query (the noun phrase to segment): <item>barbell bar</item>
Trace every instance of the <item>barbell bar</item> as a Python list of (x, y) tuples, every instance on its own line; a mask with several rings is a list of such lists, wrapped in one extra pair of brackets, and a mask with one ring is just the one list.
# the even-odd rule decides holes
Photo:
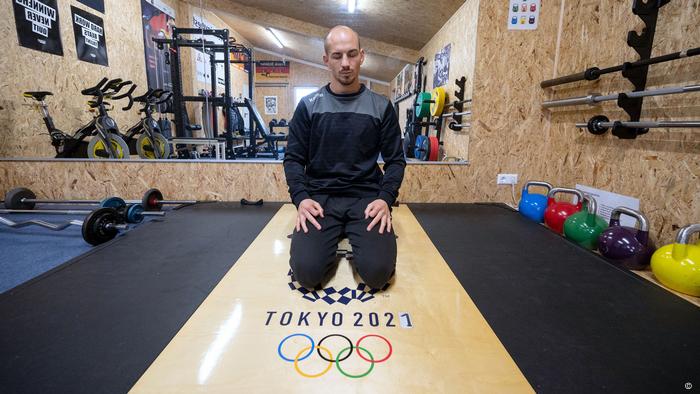
[(578, 128), (587, 128), (592, 134), (602, 134), (612, 127), (621, 127), (641, 129), (656, 128), (700, 128), (700, 121), (619, 121), (611, 122), (607, 117), (600, 115), (592, 118), (586, 123), (577, 123), (574, 125)]
[(546, 88), (559, 85), (585, 80), (591, 81), (598, 79), (601, 75), (626, 70), (633, 69), (683, 58), (695, 56), (700, 54), (700, 47), (688, 49), (664, 55), (641, 60), (633, 62), (628, 62), (615, 66), (601, 69), (597, 67), (591, 67), (582, 72), (568, 75), (553, 79), (543, 81), (539, 84), (542, 88)]
[(32, 209), (36, 203), (45, 204), (80, 204), (109, 206), (117, 208), (126, 203), (134, 204), (141, 203), (146, 211), (160, 210), (164, 204), (172, 205), (189, 204), (196, 204), (197, 200), (164, 200), (161, 192), (157, 189), (151, 189), (146, 192), (141, 200), (123, 200), (116, 197), (112, 197), (101, 200), (65, 200), (43, 199), (37, 199), (35, 193), (29, 189), (25, 188), (16, 188), (7, 192), (3, 201), (7, 208), (26, 209)]
[(592, 93), (586, 96), (575, 97), (555, 100), (544, 101), (541, 106), (544, 108), (549, 108), (576, 105), (593, 105), (605, 101), (618, 100), (622, 94), (630, 98), (639, 98), (644, 97), (666, 95), (686, 93), (700, 91), (700, 85), (689, 85), (691, 86), (677, 87), (671, 87), (639, 91), (608, 95), (600, 95), (597, 93)]
[[(0, 213), (5, 214), (23, 214), (32, 213), (36, 214), (61, 215), (87, 215), (95, 211), (87, 210), (33, 210), (11, 209), (0, 209)], [(152, 211), (145, 211), (140, 214), (146, 216), (165, 216), (166, 212)]]

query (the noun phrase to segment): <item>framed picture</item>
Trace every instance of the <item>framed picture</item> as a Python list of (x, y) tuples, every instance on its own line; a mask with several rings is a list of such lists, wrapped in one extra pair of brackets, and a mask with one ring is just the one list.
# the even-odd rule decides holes
[(451, 44), (449, 44), (440, 51), (435, 55), (434, 72), (433, 84), (433, 88), (446, 85), (449, 80), (449, 72), (450, 60)]
[(275, 115), (278, 113), (278, 109), (277, 96), (264, 96), (265, 114), (268, 115)]

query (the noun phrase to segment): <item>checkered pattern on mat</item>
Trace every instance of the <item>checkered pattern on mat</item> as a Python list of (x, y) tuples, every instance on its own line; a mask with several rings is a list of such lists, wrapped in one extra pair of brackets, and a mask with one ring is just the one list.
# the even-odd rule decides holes
[(375, 294), (385, 290), (389, 287), (389, 283), (385, 284), (381, 289), (373, 289), (363, 283), (359, 283), (355, 289), (345, 287), (340, 290), (330, 287), (319, 290), (311, 290), (302, 286), (297, 282), (291, 269), (288, 273), (289, 280), (288, 284), (291, 290), (300, 292), (303, 298), (312, 302), (315, 302), (320, 300), (330, 305), (337, 302), (346, 305), (355, 300), (365, 302), (375, 298)]

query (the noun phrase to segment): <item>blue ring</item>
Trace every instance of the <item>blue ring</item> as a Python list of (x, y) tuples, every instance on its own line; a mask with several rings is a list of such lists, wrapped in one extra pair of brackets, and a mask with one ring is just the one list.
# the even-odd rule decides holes
[(305, 337), (311, 341), (311, 347), (308, 353), (303, 357), (298, 359), (299, 362), (309, 357), (313, 352), (315, 348), (315, 343), (313, 339), (308, 335), (299, 333), (295, 333), (287, 336), (283, 339), (278, 346), (278, 355), (284, 360), (289, 362), (293, 362), (296, 360), (287, 358), (282, 354), (281, 349), (284, 343), (290, 338), (297, 336), (301, 336)]

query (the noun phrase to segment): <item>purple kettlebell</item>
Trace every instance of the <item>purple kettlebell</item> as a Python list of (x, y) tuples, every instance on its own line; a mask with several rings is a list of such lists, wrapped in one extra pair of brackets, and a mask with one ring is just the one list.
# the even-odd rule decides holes
[[(602, 255), (615, 264), (620, 265), (628, 269), (637, 270), (642, 270), (649, 266), (651, 257), (656, 248), (649, 239), (648, 234), (649, 229), (648, 220), (641, 212), (625, 207), (620, 206), (612, 210), (608, 228), (601, 233), (598, 242), (598, 248)], [(620, 225), (620, 214), (625, 214), (636, 219), (639, 224), (639, 229), (629, 227)]]

